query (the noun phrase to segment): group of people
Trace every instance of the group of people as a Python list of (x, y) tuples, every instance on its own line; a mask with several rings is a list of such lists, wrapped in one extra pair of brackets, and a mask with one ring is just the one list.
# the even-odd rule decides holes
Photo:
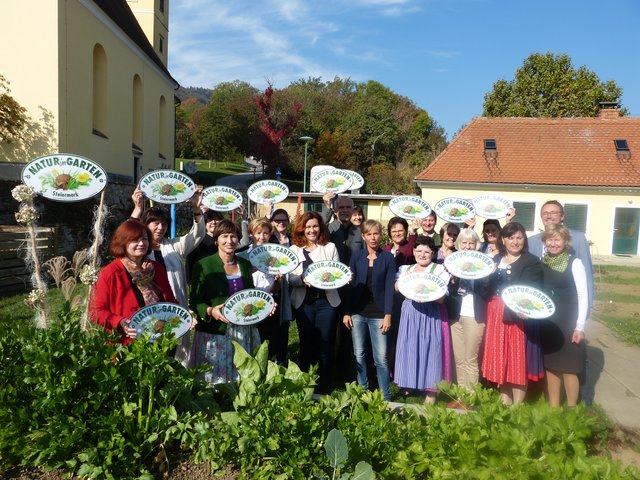
[[(193, 225), (187, 234), (171, 240), (165, 237), (170, 218), (162, 207), (144, 208), (143, 193), (137, 188), (132, 196), (134, 207), (131, 217), (120, 225), (111, 239), (110, 254), (116, 259), (102, 270), (92, 292), (92, 318), (107, 329), (119, 332), (125, 345), (137, 336), (128, 319), (141, 307), (160, 301), (177, 303), (194, 311), (194, 333), (183, 336), (175, 356), (186, 366), (208, 365), (206, 380), (212, 385), (237, 380), (232, 341), (238, 342), (249, 352), (268, 339), (270, 357), (279, 363), (287, 362), (289, 322), (296, 321), (300, 342), (298, 362), (302, 370), (318, 365), (317, 393), (329, 393), (337, 383), (354, 380), (369, 389), (367, 354), (370, 346), (379, 389), (386, 400), (390, 400), (390, 383), (396, 383), (403, 394), (421, 393), (429, 404), (436, 401), (437, 386), (442, 380), (455, 381), (469, 390), (481, 381), (499, 388), (504, 404), (523, 402), (529, 382), (545, 379), (549, 403), (559, 405), (563, 383), (568, 406), (575, 406), (579, 397), (579, 379), (585, 365), (584, 330), (593, 294), (592, 269), (585, 237), (564, 227), (562, 204), (551, 200), (541, 207), (545, 231), (528, 239), (523, 225), (509, 220), (504, 227), (496, 220), (485, 220), (480, 237), (475, 231), (473, 221), (466, 225), (445, 223), (437, 233), (435, 213), (411, 224), (397, 216), (387, 222), (388, 245), (381, 245), (384, 228), (378, 220), (367, 219), (347, 195), (324, 194), (322, 212), (307, 211), (298, 216), (291, 227), (289, 214), (283, 209), (273, 210), (265, 217), (237, 223), (212, 210), (203, 211), (198, 191), (191, 200)], [(253, 327), (231, 324), (223, 313), (224, 302), (231, 294), (247, 288), (258, 288), (274, 295), (276, 307), (267, 318)], [(549, 294), (556, 306), (555, 314), (547, 320), (531, 320), (508, 309), (499, 295), (506, 286), (515, 284), (536, 287)], [(247, 257), (252, 248), (270, 242), (289, 247), (299, 260), (297, 268), (287, 275), (268, 275), (253, 268)], [(458, 250), (482, 251), (495, 259), (494, 272), (481, 280), (466, 280), (455, 277), (443, 266), (446, 257)], [(440, 277), (447, 286), (446, 295), (424, 304), (404, 297), (397, 289), (402, 276), (425, 271)], [(309, 264), (323, 260), (339, 261), (350, 267), (351, 279), (345, 286), (329, 290), (315, 288), (304, 276)]]

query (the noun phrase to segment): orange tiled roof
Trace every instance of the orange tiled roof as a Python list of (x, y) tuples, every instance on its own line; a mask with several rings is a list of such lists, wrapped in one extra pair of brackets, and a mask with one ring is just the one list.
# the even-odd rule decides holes
[[(528, 184), (621, 187), (640, 187), (640, 118), (619, 117), (615, 111), (595, 118), (564, 118), (476, 117), (459, 133), (445, 150), (423, 171), (415, 178), (419, 181)], [(628, 159), (618, 155), (614, 143), (617, 138), (627, 140), (631, 155)], [(484, 139), (495, 139), (497, 146), (497, 158), (485, 155)]]

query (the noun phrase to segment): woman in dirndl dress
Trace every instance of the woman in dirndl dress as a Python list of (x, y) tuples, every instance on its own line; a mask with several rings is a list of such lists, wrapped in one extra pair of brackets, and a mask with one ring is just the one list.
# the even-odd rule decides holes
[[(421, 303), (406, 298), (402, 305), (396, 350), (394, 382), (407, 393), (411, 390), (423, 391), (426, 395), (425, 403), (435, 404), (438, 384), (444, 379), (442, 322), (441, 317), (443, 310), (440, 306), (444, 300), (444, 296), (434, 301)], [(432, 238), (420, 235), (416, 239), (413, 253), (417, 263), (412, 265), (401, 267), (398, 274), (399, 280), (404, 275), (417, 272), (428, 272), (439, 276), (448, 284), (449, 276), (443, 266), (432, 262), (435, 246)]]
[(524, 401), (529, 381), (540, 380), (545, 375), (539, 339), (539, 327), (537, 322), (527, 322), (525, 316), (513, 312), (506, 307), (500, 295), (503, 289), (510, 285), (524, 285), (538, 288), (542, 288), (542, 269), (540, 261), (537, 257), (529, 253), (526, 232), (523, 226), (515, 221), (506, 225), (502, 231), (502, 241), (506, 252), (498, 254), (494, 257), (497, 267), (493, 274), (487, 278), (484, 288), (485, 295), (491, 296), (487, 309), (487, 318), (482, 366), (482, 376), (487, 380), (497, 385), (501, 393), (502, 402), (506, 405), (516, 404)]
[(541, 323), (541, 333), (546, 373), (546, 391), (549, 404), (554, 407), (560, 406), (562, 383), (564, 387), (568, 407), (575, 407), (579, 398), (580, 384), (579, 375), (583, 373), (586, 355), (585, 340), (585, 327), (588, 315), (588, 285), (585, 267), (580, 258), (571, 255), (571, 233), (564, 225), (549, 225), (541, 236), (545, 246), (545, 252), (542, 259), (545, 291), (550, 294), (556, 308), (553, 315)]
[(230, 324), (222, 312), (223, 304), (229, 297), (238, 291), (254, 287), (250, 261), (237, 257), (235, 253), (241, 234), (240, 230), (236, 224), (229, 220), (222, 220), (216, 228), (213, 236), (218, 245), (218, 252), (197, 262), (193, 268), (191, 282), (190, 305), (199, 317), (192, 349), (190, 366), (208, 365), (211, 369), (203, 375), (205, 379), (210, 385), (233, 382), (238, 379), (238, 373), (233, 363), (234, 349), (231, 341), (237, 341), (250, 355), (259, 346), (260, 340), (257, 328), (251, 325), (245, 326)]

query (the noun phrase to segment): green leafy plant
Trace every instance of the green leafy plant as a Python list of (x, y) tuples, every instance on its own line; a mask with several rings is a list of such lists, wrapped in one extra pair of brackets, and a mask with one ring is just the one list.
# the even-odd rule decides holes
[(371, 480), (375, 478), (373, 470), (369, 464), (363, 461), (358, 462), (355, 468), (353, 475), (345, 474), (339, 477), (341, 468), (347, 460), (349, 452), (347, 442), (343, 434), (338, 429), (332, 429), (327, 436), (325, 443), (325, 451), (331, 467), (333, 470), (332, 480), (338, 478), (346, 480), (350, 479), (359, 480)]
[(11, 352), (11, 357), (3, 360), (0, 369), (0, 457), (1, 468), (20, 467), (37, 467), (45, 470), (61, 468), (75, 474), (92, 478), (151, 478), (152, 457), (172, 445), (178, 446), (192, 434), (196, 424), (206, 418), (204, 411), (216, 408), (211, 391), (195, 377), (197, 371), (187, 371), (168, 354), (177, 345), (174, 338), (164, 337), (153, 345), (139, 340), (124, 348), (101, 328), (85, 333), (81, 332), (78, 320), (71, 321), (68, 313), (65, 321), (53, 322), (48, 330), (34, 330), (21, 325), (1, 333), (0, 342), (4, 352)]

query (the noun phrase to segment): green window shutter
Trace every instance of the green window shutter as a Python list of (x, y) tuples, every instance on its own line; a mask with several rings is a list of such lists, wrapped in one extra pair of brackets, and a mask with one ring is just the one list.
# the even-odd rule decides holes
[(564, 224), (567, 228), (580, 231), (581, 232), (586, 233), (587, 215), (588, 207), (584, 204), (564, 204)]
[(516, 211), (513, 221), (520, 223), (524, 226), (525, 230), (529, 232), (534, 231), (535, 227), (535, 210), (536, 206), (535, 202), (513, 202), (513, 205)]
[(368, 219), (368, 201), (355, 201), (354, 204), (362, 208), (365, 220)]
[(322, 212), (323, 201), (321, 200), (305, 200), (304, 205), (304, 212), (314, 211), (315, 212)]

